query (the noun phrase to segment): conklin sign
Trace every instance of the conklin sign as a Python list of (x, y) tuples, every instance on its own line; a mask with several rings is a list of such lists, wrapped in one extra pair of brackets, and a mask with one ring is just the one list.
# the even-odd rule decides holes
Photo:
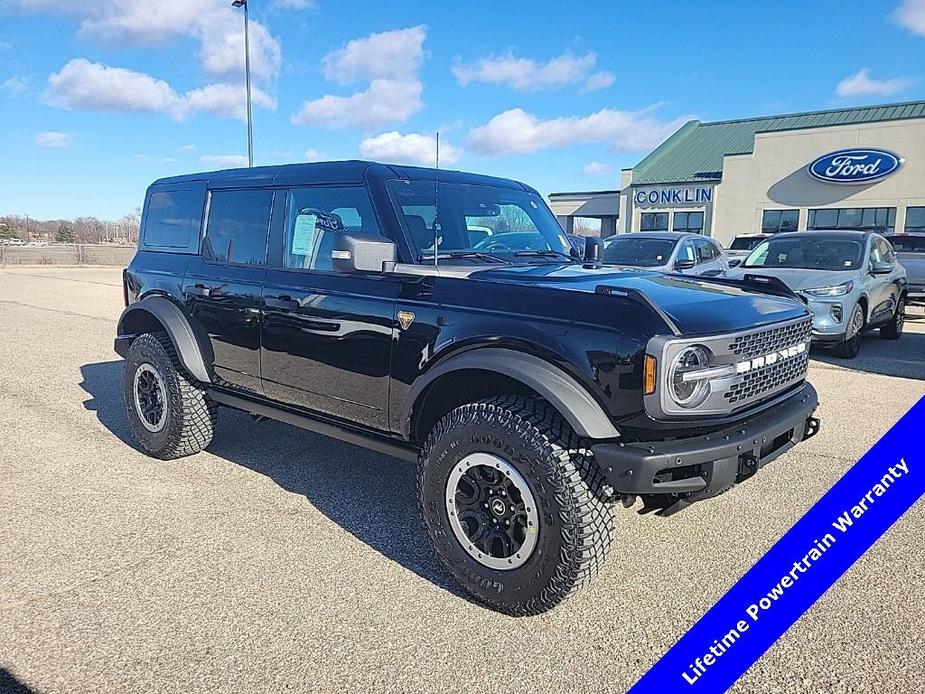
[(697, 205), (704, 205), (712, 203), (713, 187), (685, 187), (678, 188), (640, 189), (633, 193), (634, 203), (639, 206), (648, 206)]
[(894, 153), (879, 149), (858, 148), (841, 150), (826, 154), (813, 161), (808, 167), (808, 173), (814, 178), (824, 182), (840, 184), (861, 184), (880, 180), (895, 172), (901, 167), (903, 160)]

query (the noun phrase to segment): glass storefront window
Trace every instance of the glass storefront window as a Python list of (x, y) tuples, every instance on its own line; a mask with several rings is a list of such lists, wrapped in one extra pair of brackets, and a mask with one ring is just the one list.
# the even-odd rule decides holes
[(793, 209), (785, 210), (764, 210), (762, 220), (762, 233), (773, 233), (793, 231), (797, 231), (799, 216), (799, 210)]
[(704, 216), (703, 211), (697, 212), (675, 212), (673, 216), (673, 225), (672, 227), (675, 232), (684, 232), (701, 234), (703, 232)]
[(905, 232), (925, 232), (925, 207), (907, 207), (906, 213)]
[(874, 231), (882, 233), (890, 233), (894, 232), (896, 208), (841, 208), (837, 209), (813, 209), (809, 210), (807, 230), (824, 230), (828, 229), (849, 230)]
[(668, 220), (669, 214), (666, 212), (648, 212), (640, 214), (640, 231), (668, 231)]

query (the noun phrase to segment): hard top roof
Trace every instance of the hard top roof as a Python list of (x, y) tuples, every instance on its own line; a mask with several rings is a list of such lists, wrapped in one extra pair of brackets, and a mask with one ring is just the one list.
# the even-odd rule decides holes
[[(231, 169), (194, 173), (158, 179), (151, 186), (157, 186), (204, 181), (211, 188), (255, 187), (279, 185), (328, 184), (361, 184), (371, 179), (395, 179), (434, 181), (436, 170), (432, 168), (396, 165), (356, 160), (292, 164)], [(440, 169), (439, 174), (440, 183), (456, 183), (479, 184), (515, 190), (535, 191), (528, 186), (509, 179), (450, 170)]]

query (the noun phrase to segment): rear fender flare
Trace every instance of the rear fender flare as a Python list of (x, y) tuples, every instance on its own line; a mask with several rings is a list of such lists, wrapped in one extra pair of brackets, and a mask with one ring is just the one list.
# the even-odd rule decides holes
[(619, 433), (601, 406), (581, 384), (560, 368), (541, 358), (528, 354), (504, 348), (478, 348), (450, 358), (419, 377), (413, 385), (406, 402), (401, 420), (406, 428), (405, 434), (409, 436), (412, 417), (421, 397), (430, 385), (434, 383), (442, 376), (459, 370), (477, 370), (493, 372), (516, 380), (534, 391), (547, 401), (564, 417), (579, 436), (594, 439), (610, 439), (620, 437)]
[(138, 317), (139, 312), (147, 313), (158, 321), (163, 327), (172, 343), (183, 366), (196, 380), (206, 383), (211, 382), (210, 370), (207, 365), (213, 360), (204, 358), (204, 353), (211, 355), (208, 344), (197, 338), (195, 331), (186, 316), (178, 306), (164, 296), (150, 296), (125, 308), (118, 321), (118, 336), (131, 335), (134, 331), (126, 329), (133, 317)]

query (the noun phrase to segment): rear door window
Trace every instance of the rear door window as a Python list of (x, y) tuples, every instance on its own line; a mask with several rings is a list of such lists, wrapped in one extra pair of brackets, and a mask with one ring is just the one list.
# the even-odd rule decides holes
[(170, 187), (152, 190), (149, 194), (145, 208), (143, 225), (141, 246), (147, 250), (160, 250), (191, 253), (197, 250), (205, 197), (205, 185), (195, 182), (185, 187)]
[(273, 197), (273, 190), (227, 190), (211, 192), (208, 222), (202, 253), (205, 259), (214, 262), (223, 262), (247, 265), (266, 265), (268, 230)]

